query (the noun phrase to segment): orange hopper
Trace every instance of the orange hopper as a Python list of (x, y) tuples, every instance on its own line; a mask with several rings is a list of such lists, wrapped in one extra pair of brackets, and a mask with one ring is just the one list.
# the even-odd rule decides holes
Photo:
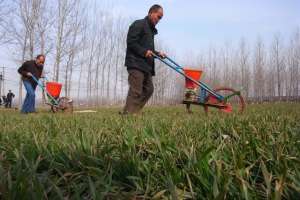
[[(183, 69), (186, 76), (187, 76), (191, 78), (196, 81), (199, 81), (201, 77), (202, 73), (202, 71), (200, 70), (187, 69)], [(185, 80), (185, 87), (188, 89), (194, 89), (200, 86), (197, 85), (197, 84), (187, 78)]]
[(47, 82), (46, 85), (46, 89), (51, 96), (55, 98), (58, 98), (60, 94), (62, 86), (62, 84), (55, 82)]

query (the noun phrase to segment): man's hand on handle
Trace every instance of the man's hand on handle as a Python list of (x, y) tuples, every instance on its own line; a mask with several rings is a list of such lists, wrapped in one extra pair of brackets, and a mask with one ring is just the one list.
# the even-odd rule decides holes
[[(147, 58), (153, 57), (155, 54), (156, 53), (152, 53), (154, 52), (150, 50), (147, 50), (145, 56)], [(165, 58), (166, 56), (167, 55), (163, 52), (156, 52), (159, 54), (156, 56), (160, 56), (161, 58)]]
[(167, 55), (163, 52), (158, 52), (158, 56), (162, 57), (160, 58), (165, 58), (166, 56)]
[(151, 58), (154, 54), (151, 50), (147, 50), (145, 56), (147, 58)]
[(32, 77), (33, 76), (31, 72), (27, 72), (26, 74), (28, 77)]

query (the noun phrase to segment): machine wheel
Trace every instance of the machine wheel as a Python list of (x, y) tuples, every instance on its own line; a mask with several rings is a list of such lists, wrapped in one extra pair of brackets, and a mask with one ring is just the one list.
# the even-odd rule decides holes
[(56, 112), (60, 111), (65, 112), (69, 112), (69, 113), (73, 112), (73, 102), (70, 98), (66, 97), (60, 97), (58, 100), (58, 105), (52, 105), (51, 108), (52, 112), (56, 113)]
[[(208, 95), (206, 103), (210, 104), (214, 104), (219, 105), (224, 107), (218, 109), (221, 110), (219, 111), (226, 113), (242, 113), (244, 110), (246, 106), (244, 99), (240, 94), (236, 94), (227, 100), (227, 102), (221, 102), (213, 96), (212, 95)], [(226, 96), (231, 95), (235, 93), (237, 93), (237, 91), (231, 88), (223, 87), (213, 90), (222, 96)], [(208, 115), (209, 106), (205, 105), (204, 106), (204, 110)]]

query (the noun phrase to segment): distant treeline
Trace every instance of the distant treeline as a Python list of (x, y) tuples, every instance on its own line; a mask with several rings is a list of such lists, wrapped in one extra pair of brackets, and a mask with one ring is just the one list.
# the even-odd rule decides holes
[(271, 97), (266, 96), (262, 97), (248, 97), (247, 100), (248, 103), (252, 103), (269, 102), (300, 102), (300, 96), (273, 96)]

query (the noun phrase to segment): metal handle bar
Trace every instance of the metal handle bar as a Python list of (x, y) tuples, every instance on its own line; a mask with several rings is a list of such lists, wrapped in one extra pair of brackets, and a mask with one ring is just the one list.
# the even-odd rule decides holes
[[(188, 79), (197, 85), (203, 88), (211, 94), (215, 96), (219, 99), (223, 100), (224, 98), (223, 96), (215, 92), (211, 89), (205, 84), (200, 81), (197, 81), (190, 77), (186, 75), (183, 71), (183, 67), (178, 64), (173, 60), (167, 56), (166, 56), (163, 58), (158, 55), (157, 56), (154, 52), (154, 57), (158, 59), (162, 62), (164, 63), (171, 68), (176, 71), (180, 74), (184, 76), (184, 77)], [(176, 66), (173, 66), (174, 65)]]

